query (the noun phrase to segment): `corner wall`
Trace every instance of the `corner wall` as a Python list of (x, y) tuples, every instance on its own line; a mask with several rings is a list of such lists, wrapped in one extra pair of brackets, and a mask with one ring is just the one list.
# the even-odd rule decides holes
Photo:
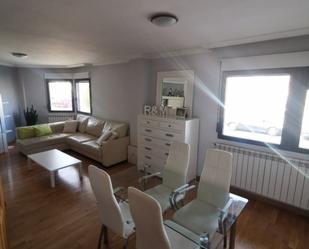
[(39, 122), (44, 123), (48, 122), (47, 94), (46, 85), (44, 77), (44, 73), (60, 73), (83, 72), (90, 72), (91, 84), (93, 116), (114, 120), (125, 121), (130, 124), (130, 136), (131, 144), (137, 145), (137, 116), (142, 110), (144, 104), (149, 102), (150, 95), (149, 93), (150, 77), (149, 60), (137, 59), (129, 62), (102, 66), (97, 66), (72, 69), (58, 69), (18, 68), (19, 92), (21, 99), (21, 107), (22, 109), (33, 104), (39, 115)]

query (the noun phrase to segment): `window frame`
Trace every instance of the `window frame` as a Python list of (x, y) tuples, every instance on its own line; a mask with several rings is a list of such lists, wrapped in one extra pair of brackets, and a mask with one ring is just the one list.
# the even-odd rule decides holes
[[(73, 80), (71, 79), (46, 79), (47, 96), (47, 104), (48, 112), (55, 113), (73, 113), (75, 112), (74, 95), (73, 84)], [(71, 83), (71, 94), (72, 110), (68, 111), (64, 110), (61, 111), (57, 110), (52, 110), (51, 107), (51, 101), (50, 96), (49, 83), (54, 81), (67, 81)]]
[[(296, 68), (276, 68), (266, 69), (244, 70), (223, 71), (221, 75), (221, 100), (224, 106), (225, 105), (226, 83), (226, 78), (233, 76), (243, 76), (266, 75), (272, 75), (289, 74), (291, 77), (289, 85), (289, 93), (287, 98), (285, 115), (282, 130), (281, 140), (280, 144), (276, 144), (242, 138), (229, 136), (223, 134), (224, 118), (224, 108), (219, 105), (219, 116), (217, 124), (217, 137), (224, 140), (266, 147), (270, 146), (277, 149), (287, 150), (288, 151), (302, 153), (308, 153), (309, 149), (300, 148), (299, 143), (301, 132), (302, 122), (305, 103), (306, 93), (305, 89), (309, 91), (309, 67), (298, 67)], [(296, 126), (292, 126), (293, 122), (297, 124)]]
[[(90, 78), (82, 78), (80, 79), (75, 79), (74, 82), (75, 99), (75, 108), (77, 113), (79, 114), (92, 115), (92, 91), (91, 82)], [(78, 110), (78, 105), (77, 100), (78, 102), (77, 91), (77, 83), (81, 82), (82, 81), (87, 81), (89, 82), (89, 86), (90, 102), (90, 110), (89, 114), (88, 112), (83, 112)]]

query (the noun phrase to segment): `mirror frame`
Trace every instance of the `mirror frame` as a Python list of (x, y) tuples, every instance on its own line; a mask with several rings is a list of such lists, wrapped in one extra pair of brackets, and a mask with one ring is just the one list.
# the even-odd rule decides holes
[(170, 71), (158, 72), (157, 75), (156, 99), (156, 105), (159, 106), (161, 105), (162, 93), (162, 83), (164, 78), (182, 78), (187, 82), (185, 87), (184, 85), (184, 99), (185, 97), (184, 103), (184, 107), (186, 107), (189, 109), (188, 112), (188, 117), (192, 116), (193, 99), (194, 79), (194, 71), (190, 70), (183, 70), (179, 71)]

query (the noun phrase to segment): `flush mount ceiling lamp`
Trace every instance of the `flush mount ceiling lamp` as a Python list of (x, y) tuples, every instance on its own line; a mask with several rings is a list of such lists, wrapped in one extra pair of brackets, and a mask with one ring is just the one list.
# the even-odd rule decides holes
[(29, 56), (25, 53), (17, 52), (12, 52), (11, 55), (17, 58), (26, 58)]
[(178, 22), (178, 18), (174, 15), (166, 13), (159, 13), (161, 14), (156, 14), (152, 16), (151, 15), (150, 21), (154, 24), (161, 27), (168, 27), (173, 25), (177, 23)]

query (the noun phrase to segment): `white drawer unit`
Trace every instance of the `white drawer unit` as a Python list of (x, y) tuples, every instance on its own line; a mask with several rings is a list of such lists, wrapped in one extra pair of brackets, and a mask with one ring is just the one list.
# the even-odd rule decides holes
[(137, 163), (139, 170), (144, 170), (145, 166), (149, 172), (156, 172), (160, 171), (164, 168), (171, 144), (175, 141), (190, 144), (190, 158), (187, 182), (196, 178), (197, 158), (198, 135), (199, 125), (199, 119), (194, 118), (190, 119), (181, 119), (161, 117), (149, 115), (139, 115), (138, 118), (138, 163)]

